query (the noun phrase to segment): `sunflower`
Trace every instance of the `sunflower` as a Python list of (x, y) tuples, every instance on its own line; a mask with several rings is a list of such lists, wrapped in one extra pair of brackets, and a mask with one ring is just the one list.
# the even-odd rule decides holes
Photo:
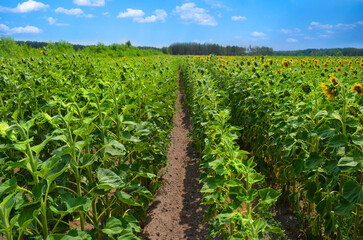
[(282, 64), (284, 68), (289, 68), (289, 62), (287, 60), (283, 60)]
[(335, 91), (334, 87), (326, 86), (327, 85), (323, 82), (322, 81), (320, 85), (321, 87), (323, 92), (326, 96), (328, 99), (333, 100), (336, 95), (336, 89)]
[(363, 94), (362, 85), (360, 84), (354, 84), (351, 88), (352, 92), (356, 91), (358, 94), (359, 95), (361, 96)]
[(329, 79), (333, 86), (335, 86), (339, 84), (339, 83), (334, 74), (332, 73)]

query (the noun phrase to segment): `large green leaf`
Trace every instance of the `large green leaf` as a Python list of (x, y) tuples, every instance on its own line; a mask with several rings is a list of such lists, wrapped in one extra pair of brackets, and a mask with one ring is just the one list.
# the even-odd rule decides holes
[(266, 188), (258, 190), (259, 191), (260, 199), (259, 201), (266, 204), (270, 204), (276, 202), (280, 195), (281, 195), (281, 191), (279, 190), (277, 191), (273, 189), (269, 188)]
[(242, 190), (240, 194), (236, 197), (239, 201), (247, 203), (250, 203), (254, 201), (258, 195), (258, 191), (255, 189), (253, 188), (248, 191), (246, 190)]
[(139, 240), (141, 239), (132, 233), (127, 233), (125, 234), (124, 234), (118, 237), (117, 240)]
[(123, 231), (122, 222), (118, 218), (112, 217), (110, 218), (108, 218), (104, 227), (102, 230), (102, 232), (108, 235), (114, 235), (119, 234)]
[(99, 157), (98, 154), (93, 154), (87, 153), (83, 155), (80, 158), (78, 167), (80, 168), (84, 168), (91, 165), (96, 161), (98, 161)]
[(80, 196), (80, 197), (68, 199), (66, 200), (65, 204), (67, 208), (67, 212), (70, 213), (77, 211), (83, 211), (88, 212), (90, 209), (92, 201), (88, 198), (84, 196)]
[(339, 201), (339, 205), (335, 208), (334, 212), (338, 215), (341, 216), (348, 216), (352, 213), (351, 212), (355, 207), (355, 205), (347, 200), (343, 198)]
[(345, 199), (352, 203), (356, 203), (363, 204), (363, 185), (361, 185), (353, 181), (347, 181), (343, 186), (343, 194), (342, 194)]
[(11, 177), (13, 178), (7, 180), (0, 185), (0, 196), (1, 196), (11, 191), (12, 191), (17, 188), (17, 179), (15, 177)]
[(218, 214), (215, 218), (214, 221), (217, 221), (220, 226), (227, 224), (232, 222), (233, 218), (233, 213), (220, 213), (222, 214)]
[(106, 143), (103, 147), (105, 148), (105, 152), (113, 156), (121, 156), (126, 154), (126, 150), (125, 146), (116, 140), (111, 138), (106, 138)]
[(108, 190), (122, 188), (125, 184), (121, 177), (111, 170), (102, 168), (98, 168), (100, 169), (97, 169), (97, 176), (99, 180), (98, 188), (99, 187), (100, 187), (106, 190)]
[(59, 176), (68, 168), (70, 160), (70, 156), (68, 155), (64, 155), (66, 156), (62, 156), (58, 163), (45, 177), (45, 180), (46, 178), (48, 182), (52, 182), (53, 181)]
[(336, 135), (337, 134), (337, 130), (335, 129), (327, 128), (329, 129), (323, 128), (317, 130), (317, 135), (318, 135), (320, 139), (324, 139), (332, 137)]
[(37, 154), (39, 154), (50, 140), (52, 140), (52, 138), (51, 137), (47, 137), (41, 144), (31, 147), (31, 150), (35, 152)]
[(264, 178), (264, 176), (258, 173), (248, 173), (246, 179), (246, 181), (250, 184), (256, 183), (262, 181)]
[(126, 131), (122, 131), (120, 135), (120, 138), (125, 141), (136, 142), (140, 142), (140, 139), (132, 135), (128, 132)]
[(61, 158), (59, 157), (50, 157), (52, 158), (48, 159), (41, 164), (40, 166), (40, 170), (35, 173), (36, 175), (42, 177), (40, 178), (44, 178), (58, 163)]
[(317, 153), (310, 153), (310, 155), (308, 159), (306, 159), (306, 169), (307, 171), (315, 169), (321, 165), (323, 162), (324, 164), (325, 159)]
[(121, 191), (117, 190), (116, 192), (116, 196), (118, 200), (122, 202), (131, 206), (140, 206), (140, 204), (136, 201), (135, 200), (132, 196), (123, 191)]
[(328, 146), (333, 148), (337, 148), (345, 146), (348, 142), (346, 136), (344, 135), (337, 135), (333, 137), (329, 140)]
[(353, 143), (359, 145), (361, 147), (363, 147), (363, 135), (359, 134), (357, 134), (353, 136), (352, 139)]
[(29, 205), (23, 208), (22, 207), (22, 211), (20, 214), (18, 218), (18, 223), (21, 228), (24, 228), (28, 226), (40, 212), (40, 204), (38, 203), (34, 203), (36, 204)]
[(218, 176), (214, 177), (208, 178), (206, 182), (203, 186), (201, 190), (202, 193), (206, 193), (215, 191), (218, 187), (223, 185), (226, 181), (223, 176)]
[(67, 235), (63, 234), (52, 234), (48, 236), (46, 240), (92, 240), (92, 236), (87, 233), (83, 231), (78, 230), (80, 229), (74, 229), (76, 230), (71, 230)]
[(338, 166), (342, 168), (342, 170), (356, 169), (357, 168), (362, 167), (363, 157), (361, 156), (355, 156), (351, 157), (344, 157), (339, 160), (338, 165)]

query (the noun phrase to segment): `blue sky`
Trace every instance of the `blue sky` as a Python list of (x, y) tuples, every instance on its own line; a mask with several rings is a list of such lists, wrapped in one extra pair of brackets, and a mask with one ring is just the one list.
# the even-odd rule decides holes
[(84, 44), (96, 44), (100, 42), (107, 45), (114, 43), (124, 43), (129, 40), (136, 46), (153, 46), (158, 47), (167, 46), (175, 42), (186, 42), (215, 43), (223, 45), (254, 46), (266, 46), (271, 47), (275, 50), (290, 50), (312, 48), (354, 47), (363, 48), (363, 0), (210, 0), (180, 0), (176, 1), (156, 0), (141, 0), (135, 1), (115, 0), (0, 0), (0, 36), (9, 36), (16, 40), (27, 40), (53, 42), (63, 40), (73, 43)]

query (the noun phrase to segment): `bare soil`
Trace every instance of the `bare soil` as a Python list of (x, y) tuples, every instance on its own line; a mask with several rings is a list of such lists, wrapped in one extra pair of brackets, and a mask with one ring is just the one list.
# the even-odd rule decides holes
[(175, 106), (176, 112), (174, 119), (174, 128), (171, 134), (171, 145), (168, 151), (168, 163), (165, 169), (161, 171), (165, 173), (162, 177), (162, 186), (158, 191), (153, 202), (150, 205), (148, 209), (148, 216), (146, 222), (142, 224), (143, 230), (140, 236), (144, 239), (154, 240), (178, 240), (186, 239), (190, 240), (195, 239), (207, 239), (208, 226), (200, 224), (202, 223), (205, 207), (201, 206), (202, 194), (200, 190), (202, 186), (199, 182), (199, 157), (192, 144), (192, 140), (188, 136), (191, 131), (191, 123), (189, 114), (184, 103), (185, 89), (179, 73), (179, 92)]
[[(207, 239), (208, 224), (201, 225), (206, 207), (201, 205), (203, 195), (200, 191), (202, 186), (199, 182), (199, 156), (192, 144), (192, 140), (188, 136), (191, 131), (191, 122), (187, 107), (184, 103), (185, 89), (179, 72), (179, 91), (175, 107), (176, 111), (174, 118), (174, 128), (171, 134), (171, 145), (168, 151), (168, 163), (166, 167), (160, 171), (165, 175), (160, 176), (162, 182), (162, 186), (155, 195), (155, 200), (150, 203), (148, 210), (146, 221), (141, 224), (142, 230), (140, 237), (146, 240), (178, 240), (189, 239), (187, 240)], [(283, 230), (285, 230), (286, 237), (283, 239), (304, 239), (299, 231), (297, 227), (298, 221), (289, 208), (281, 204), (277, 204), (272, 210), (276, 220), (280, 222)], [(275, 239), (276, 235), (265, 239)]]

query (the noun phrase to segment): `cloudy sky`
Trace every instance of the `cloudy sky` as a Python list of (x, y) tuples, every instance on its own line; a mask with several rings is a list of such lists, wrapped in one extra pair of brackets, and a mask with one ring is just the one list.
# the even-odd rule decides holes
[(153, 46), (158, 47), (167, 46), (174, 42), (184, 42), (217, 43), (222, 45), (255, 46), (266, 46), (271, 47), (275, 50), (290, 50), (312, 48), (354, 47), (363, 48), (363, 0), (188, 0), (169, 1), (165, 0), (140, 0), (134, 1), (116, 0), (0, 0), (0, 36), (9, 36), (16, 40), (53, 41), (65, 40), (72, 43), (85, 44), (96, 44), (100, 42), (104, 44), (123, 43), (130, 40), (133, 45), (140, 46)]

